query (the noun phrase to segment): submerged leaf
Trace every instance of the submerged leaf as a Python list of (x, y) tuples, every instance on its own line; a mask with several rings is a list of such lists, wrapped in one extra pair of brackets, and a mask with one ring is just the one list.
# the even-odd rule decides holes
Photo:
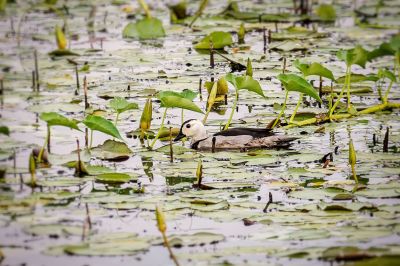
[(144, 40), (145, 39), (152, 39), (156, 38), (163, 37), (165, 36), (165, 32), (162, 23), (159, 19), (155, 18), (145, 18), (135, 23), (130, 22), (132, 23), (127, 24), (123, 30), (122, 34), (124, 38), (135, 38)]

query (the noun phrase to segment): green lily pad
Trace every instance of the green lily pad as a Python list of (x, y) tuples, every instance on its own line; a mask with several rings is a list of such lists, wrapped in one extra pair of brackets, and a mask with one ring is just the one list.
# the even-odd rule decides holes
[(107, 183), (124, 183), (128, 182), (132, 180), (132, 178), (130, 175), (121, 173), (105, 173), (103, 174), (97, 175), (95, 178), (96, 181)]
[(91, 149), (91, 154), (96, 157), (103, 160), (127, 160), (132, 155), (132, 151), (129, 148), (125, 143), (111, 140), (106, 140), (104, 143), (98, 146)]
[(153, 39), (163, 37), (165, 36), (165, 32), (162, 23), (159, 19), (155, 18), (145, 18), (140, 20), (135, 23), (130, 22), (132, 23), (127, 24), (123, 30), (122, 35), (125, 38), (132, 38), (144, 40), (149, 39)]

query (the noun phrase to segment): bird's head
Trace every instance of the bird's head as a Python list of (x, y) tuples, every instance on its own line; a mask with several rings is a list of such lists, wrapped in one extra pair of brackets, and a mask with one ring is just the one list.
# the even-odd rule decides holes
[(173, 141), (177, 141), (185, 137), (187, 137), (192, 138), (192, 142), (195, 142), (207, 138), (207, 132), (205, 128), (205, 127), (201, 121), (195, 119), (192, 119), (185, 121), (182, 125), (179, 133)]

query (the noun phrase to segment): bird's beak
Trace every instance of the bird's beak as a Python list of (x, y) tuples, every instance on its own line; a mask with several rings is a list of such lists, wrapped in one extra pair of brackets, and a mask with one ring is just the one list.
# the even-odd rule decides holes
[(174, 141), (176, 141), (180, 140), (185, 137), (187, 136), (183, 134), (181, 130), (178, 135), (175, 137)]

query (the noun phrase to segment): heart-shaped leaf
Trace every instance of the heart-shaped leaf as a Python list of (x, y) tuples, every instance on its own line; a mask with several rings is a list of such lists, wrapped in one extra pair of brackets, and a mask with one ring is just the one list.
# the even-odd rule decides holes
[(152, 39), (156, 38), (163, 37), (165, 36), (165, 32), (162, 23), (159, 19), (155, 18), (145, 18), (141, 20), (140, 20), (135, 23), (130, 22), (132, 23), (127, 24), (123, 30), (122, 34), (124, 38), (128, 38), (143, 39), (141, 40), (148, 39)]
[(134, 103), (130, 103), (124, 98), (120, 97), (116, 97), (110, 101), (110, 107), (114, 109), (117, 113), (121, 113), (126, 111), (128, 110), (137, 109), (139, 108), (138, 104)]
[(45, 112), (40, 115), (40, 118), (48, 124), (48, 126), (63, 126), (80, 131), (82, 131), (78, 128), (77, 123), (75, 120), (71, 120), (62, 115), (59, 114), (54, 112)]
[(265, 96), (261, 87), (258, 81), (254, 80), (252, 77), (248, 76), (236, 76), (230, 73), (226, 75), (226, 80), (232, 84), (237, 90), (246, 90), (257, 93), (258, 94), (263, 97), (265, 97)]
[(205, 37), (199, 42), (195, 45), (195, 49), (210, 49), (210, 42), (212, 42), (213, 48), (216, 49), (222, 49), (226, 46), (230, 46), (233, 42), (231, 34), (227, 32), (217, 31), (211, 33)]
[(313, 98), (320, 102), (322, 102), (317, 92), (312, 85), (303, 78), (297, 75), (293, 74), (279, 74), (278, 77), (285, 89), (289, 91), (295, 91), (300, 92)]
[(88, 115), (82, 123), (92, 130), (98, 131), (106, 134), (119, 139), (123, 140), (118, 130), (114, 125), (113, 123), (102, 117), (92, 115)]
[(396, 77), (394, 73), (388, 70), (384, 69), (379, 69), (378, 73), (377, 75), (379, 79), (386, 78), (388, 78), (390, 81), (395, 82), (397, 81)]
[(337, 57), (341, 60), (345, 61), (346, 65), (349, 67), (354, 64), (358, 65), (364, 68), (365, 68), (366, 63), (368, 58), (368, 51), (363, 48), (362, 46), (358, 45), (357, 46), (351, 49), (347, 50), (339, 50), (337, 53)]
[(321, 64), (315, 62), (311, 64), (300, 63), (300, 61), (299, 60), (295, 60), (293, 64), (294, 64), (294, 66), (300, 70), (303, 74), (305, 76), (315, 75), (327, 78), (331, 80), (334, 80), (334, 77), (332, 72)]
[(393, 55), (395, 52), (390, 43), (382, 43), (379, 47), (375, 49), (370, 52), (368, 52), (368, 61), (371, 61), (376, 58), (384, 56)]
[(203, 113), (201, 109), (195, 104), (191, 101), (187, 99), (180, 96), (170, 95), (169, 96), (165, 96), (161, 98), (160, 98), (162, 106), (162, 107), (173, 108), (180, 108), (193, 111), (196, 112)]

